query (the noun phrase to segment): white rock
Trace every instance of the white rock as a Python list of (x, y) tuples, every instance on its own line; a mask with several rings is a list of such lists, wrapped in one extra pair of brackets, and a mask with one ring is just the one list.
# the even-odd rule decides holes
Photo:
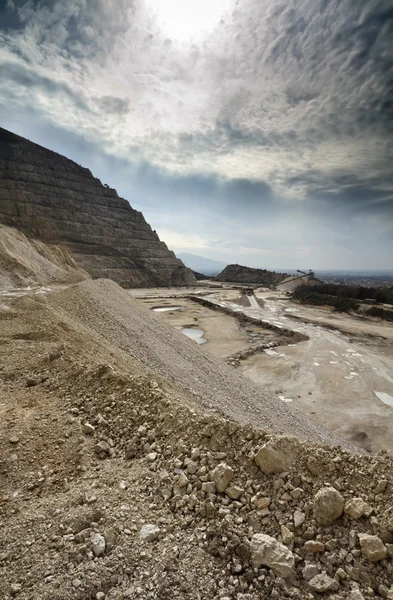
[(330, 591), (336, 591), (339, 587), (338, 581), (329, 577), (326, 572), (322, 572), (324, 573), (319, 574), (312, 578), (309, 582), (310, 589), (315, 592), (322, 593)]
[(263, 565), (267, 566), (273, 570), (278, 575), (284, 578), (291, 577), (294, 573), (295, 560), (291, 551), (285, 546), (269, 535), (257, 533), (253, 535), (250, 546), (252, 563), (253, 567), (257, 568)]
[(83, 433), (87, 435), (94, 435), (95, 431), (95, 427), (89, 423), (87, 421), (83, 426)]
[(317, 565), (309, 563), (310, 564), (306, 564), (302, 571), (303, 577), (306, 581), (309, 581), (319, 574), (319, 570)]
[(261, 447), (255, 457), (255, 460), (257, 464), (263, 472), (268, 474), (273, 473), (279, 473), (288, 470), (296, 458), (300, 451), (300, 444), (295, 440), (284, 437), (269, 440), (269, 441)]
[(363, 596), (358, 588), (356, 588), (351, 591), (348, 597), (348, 600), (364, 600), (364, 596)]
[(374, 562), (385, 559), (387, 555), (387, 550), (381, 539), (376, 536), (362, 533), (358, 533), (363, 558)]
[(300, 527), (304, 523), (306, 516), (302, 511), (295, 511), (294, 516), (294, 524), (296, 528)]
[(334, 487), (326, 487), (319, 490), (314, 499), (314, 504), (313, 508), (314, 516), (318, 523), (322, 525), (329, 525), (342, 515), (345, 502), (343, 497)]
[(158, 537), (160, 532), (160, 530), (158, 526), (154, 524), (146, 524), (144, 525), (143, 525), (140, 531), (140, 537), (141, 541), (146, 542), (151, 542), (155, 541)]
[(221, 463), (215, 467), (211, 473), (211, 479), (215, 482), (217, 491), (220, 492), (224, 492), (232, 479), (233, 475), (233, 469), (224, 463)]
[(354, 498), (346, 503), (344, 511), (352, 518), (355, 519), (361, 518), (363, 515), (367, 516), (371, 514), (372, 510), (369, 504), (368, 504), (361, 498)]
[(96, 532), (91, 534), (91, 543), (93, 552), (96, 557), (103, 555), (105, 553), (106, 545), (106, 541), (104, 537), (100, 534)]
[(16, 595), (17, 594), (22, 591), (22, 585), (18, 583), (14, 583), (12, 584), (11, 585), (11, 590), (12, 594)]

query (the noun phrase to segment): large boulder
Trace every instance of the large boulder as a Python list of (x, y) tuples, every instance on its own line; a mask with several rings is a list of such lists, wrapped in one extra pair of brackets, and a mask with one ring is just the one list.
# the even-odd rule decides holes
[(297, 457), (301, 449), (299, 442), (295, 439), (283, 437), (271, 439), (261, 447), (255, 457), (255, 461), (262, 471), (267, 474), (287, 471)]
[(314, 517), (319, 524), (324, 525), (329, 525), (341, 516), (344, 510), (345, 501), (342, 495), (333, 487), (326, 487), (319, 490), (314, 499), (314, 505), (313, 507)]
[(265, 534), (258, 533), (253, 535), (250, 547), (252, 564), (255, 569), (263, 565), (270, 568), (278, 575), (284, 578), (288, 578), (294, 576), (294, 571), (295, 561), (293, 553), (283, 544), (279, 542), (274, 538)]

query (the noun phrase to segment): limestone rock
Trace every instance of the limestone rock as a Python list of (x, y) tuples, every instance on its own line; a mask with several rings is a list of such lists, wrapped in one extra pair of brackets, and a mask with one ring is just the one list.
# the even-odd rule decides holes
[(294, 572), (295, 560), (291, 551), (285, 546), (269, 535), (257, 533), (252, 536), (250, 547), (252, 564), (255, 569), (263, 565), (267, 566), (273, 570), (278, 575), (284, 578), (291, 577)]
[(309, 581), (319, 574), (319, 570), (317, 565), (315, 564), (309, 563), (304, 566), (302, 573), (303, 577), (306, 581)]
[(362, 556), (366, 559), (373, 562), (377, 561), (382, 560), (387, 557), (387, 550), (384, 544), (381, 539), (374, 535), (359, 533), (358, 536), (362, 552)]
[(95, 431), (95, 427), (90, 424), (91, 423), (86, 422), (83, 426), (83, 433), (87, 435), (93, 435)]
[(49, 244), (67, 245), (79, 265), (94, 278), (110, 278), (124, 287), (141, 287), (179, 285), (194, 285), (196, 281), (193, 274), (160, 239), (147, 223), (141, 213), (133, 209), (126, 200), (119, 198), (115, 190), (103, 185), (89, 170), (66, 158), (12, 133), (0, 128), (0, 223), (17, 229), (27, 236)]
[(296, 528), (298, 528), (302, 526), (305, 520), (306, 516), (302, 511), (295, 511), (294, 516), (294, 524)]
[(343, 512), (345, 502), (343, 497), (334, 487), (326, 487), (319, 490), (314, 499), (314, 507), (313, 505), (314, 516), (318, 523), (322, 525), (329, 525), (341, 516)]
[(154, 524), (146, 524), (144, 525), (143, 525), (140, 531), (140, 537), (141, 541), (146, 542), (151, 542), (155, 541), (158, 537), (160, 532), (160, 530), (158, 526)]
[(92, 533), (91, 536), (91, 542), (92, 550), (95, 556), (98, 557), (104, 554), (105, 552), (106, 546), (106, 542), (105, 537), (98, 533)]
[(214, 482), (216, 484), (216, 488), (218, 492), (224, 492), (232, 479), (233, 475), (233, 469), (224, 463), (221, 463), (215, 467), (211, 474), (211, 478)]
[(260, 448), (255, 458), (257, 464), (264, 473), (278, 473), (288, 470), (300, 452), (300, 443), (296, 440), (284, 437), (280, 437), (269, 441)]
[(368, 504), (361, 498), (354, 498), (346, 503), (345, 508), (345, 513), (349, 515), (352, 519), (357, 519), (363, 516), (367, 516), (371, 514), (372, 510), (369, 504)]
[(309, 582), (310, 589), (315, 592), (320, 593), (324, 593), (330, 591), (337, 591), (339, 587), (339, 583), (334, 579), (328, 576), (326, 572), (322, 572), (324, 573), (319, 574), (312, 578)]
[(231, 499), (236, 500), (240, 498), (243, 494), (244, 493), (244, 489), (243, 489), (238, 486), (234, 485), (229, 485), (225, 490), (225, 492)]
[(282, 539), (284, 544), (288, 545), (292, 542), (294, 538), (294, 534), (284, 525), (282, 525), (281, 528), (281, 533)]

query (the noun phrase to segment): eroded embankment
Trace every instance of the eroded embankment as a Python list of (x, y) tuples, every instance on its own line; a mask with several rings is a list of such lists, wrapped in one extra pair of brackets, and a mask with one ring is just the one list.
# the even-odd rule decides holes
[(237, 312), (229, 307), (203, 297), (197, 296), (188, 298), (191, 300), (209, 308), (229, 315), (237, 320), (241, 324), (249, 324), (273, 331), (277, 334), (278, 339), (266, 343), (256, 344), (250, 348), (235, 353), (226, 359), (228, 363), (234, 366), (238, 365), (240, 360), (244, 360), (253, 355), (278, 346), (285, 346), (289, 344), (297, 344), (309, 340), (309, 337), (301, 333), (282, 327), (278, 327), (264, 320), (252, 317), (242, 312)]

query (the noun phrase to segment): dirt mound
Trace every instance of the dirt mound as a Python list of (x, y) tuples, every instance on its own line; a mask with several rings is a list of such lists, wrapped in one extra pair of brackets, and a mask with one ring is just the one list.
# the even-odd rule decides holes
[(0, 225), (0, 289), (6, 289), (29, 286), (43, 286), (55, 283), (75, 283), (88, 278), (88, 274), (76, 265), (71, 253), (65, 246), (58, 246), (46, 245), (39, 241), (27, 238), (18, 230)]
[[(246, 391), (251, 392), (250, 407), (255, 401), (252, 391), (230, 368), (201, 354), (191, 341), (171, 330), (110, 281), (88, 281), (48, 297), (26, 297), (9, 303), (9, 310), (0, 313), (0, 597), (22, 600), (78, 600), (171, 599), (258, 600), (270, 598), (368, 600), (393, 594), (392, 459), (383, 453), (375, 457), (349, 454), (340, 447), (302, 444), (296, 439), (269, 435), (253, 425), (203, 413), (201, 400), (204, 387), (203, 372), (206, 368), (211, 387), (209, 402), (228, 400), (227, 412), (244, 411), (243, 422), (258, 414), (247, 406)], [(264, 399), (259, 392), (260, 412), (265, 411)], [(307, 423), (297, 421), (302, 435)], [(276, 426), (283, 414), (271, 417)], [(310, 438), (318, 439), (311, 428)]]

